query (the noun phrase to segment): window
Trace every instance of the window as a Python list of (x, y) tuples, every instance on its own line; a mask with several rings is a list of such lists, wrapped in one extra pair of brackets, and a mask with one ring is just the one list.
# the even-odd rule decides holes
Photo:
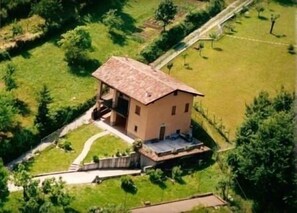
[(184, 111), (185, 113), (189, 111), (189, 103), (186, 103), (185, 106), (185, 110)]
[(134, 127), (134, 131), (137, 132), (138, 128), (138, 126), (136, 124)]
[(176, 113), (176, 106), (172, 106), (172, 110), (171, 115), (175, 115)]
[(140, 106), (136, 105), (135, 112), (135, 114), (140, 115), (141, 110)]
[(174, 96), (177, 96), (178, 95), (178, 91), (174, 91)]

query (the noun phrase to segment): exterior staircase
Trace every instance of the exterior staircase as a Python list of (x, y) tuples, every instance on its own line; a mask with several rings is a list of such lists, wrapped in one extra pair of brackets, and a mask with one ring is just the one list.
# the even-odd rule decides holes
[(68, 170), (69, 171), (74, 172), (79, 170), (80, 166), (81, 165), (77, 164), (73, 163), (74, 164), (71, 164)]

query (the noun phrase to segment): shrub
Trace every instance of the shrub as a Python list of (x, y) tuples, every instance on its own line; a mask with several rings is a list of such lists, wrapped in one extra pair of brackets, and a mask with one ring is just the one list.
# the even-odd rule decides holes
[(116, 157), (121, 157), (122, 156), (120, 152), (121, 151), (117, 151), (116, 153)]
[(59, 148), (64, 149), (64, 151), (72, 151), (73, 150), (71, 142), (64, 139), (62, 139), (60, 143), (58, 145)]
[(1, 50), (0, 53), (0, 61), (9, 60), (11, 59), (9, 52), (5, 50)]
[(291, 54), (295, 54), (296, 52), (295, 53), (295, 48), (293, 44), (290, 44), (288, 47), (288, 52)]
[(95, 163), (99, 163), (99, 157), (96, 155), (94, 155), (93, 158), (93, 162)]
[(137, 188), (130, 176), (122, 176), (121, 181), (121, 188), (127, 192), (136, 192), (137, 190)]
[(181, 166), (175, 166), (174, 168), (173, 166), (172, 173), (172, 178), (177, 181), (178, 181), (178, 182), (182, 180), (182, 175), (183, 171), (181, 170)]
[(140, 149), (141, 148), (142, 148), (143, 143), (141, 139), (137, 139), (133, 142), (132, 147), (133, 145), (133, 150), (136, 151)]
[(149, 171), (148, 172), (149, 178), (151, 182), (156, 183), (162, 183), (166, 178), (163, 171), (160, 169), (154, 169)]
[(14, 22), (11, 29), (12, 33), (12, 36), (15, 37), (15, 36), (23, 34), (23, 29), (21, 25), (19, 23), (15, 22)]

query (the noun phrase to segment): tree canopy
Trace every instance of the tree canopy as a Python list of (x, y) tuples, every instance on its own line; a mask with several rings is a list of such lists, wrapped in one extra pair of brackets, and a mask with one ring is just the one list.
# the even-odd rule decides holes
[(163, 29), (165, 32), (165, 27), (169, 24), (171, 20), (173, 20), (177, 12), (177, 6), (171, 1), (173, 0), (163, 0), (159, 5), (155, 13), (155, 18), (157, 21), (161, 21), (163, 25)]
[(247, 106), (245, 116), (245, 120), (238, 130), (236, 136), (236, 149), (228, 156), (228, 162), (235, 177), (252, 198), (255, 198), (256, 206), (259, 211), (265, 209), (269, 211), (290, 210), (297, 207), (294, 198), (296, 194), (296, 176), (295, 172), (294, 141), (294, 114), (293, 110), (294, 94), (290, 94), (282, 88), (275, 98), (270, 98), (268, 92), (262, 92), (256, 97), (251, 105)]
[(41, 0), (32, 5), (32, 12), (44, 18), (47, 26), (57, 26), (60, 24), (61, 20), (61, 15), (63, 11), (61, 0)]
[(20, 211), (25, 213), (54, 212), (60, 212), (59, 209), (63, 209), (64, 211), (68, 208), (74, 197), (70, 196), (65, 187), (65, 182), (63, 182), (61, 178), (58, 180), (54, 179), (56, 178), (46, 179), (41, 183), (41, 187), (39, 187), (39, 180), (33, 180), (31, 176), (25, 169), (24, 165), (20, 164), (14, 174), (14, 179), (15, 185), (23, 188), (23, 197), (21, 201), (22, 205)]
[(87, 51), (91, 50), (92, 44), (92, 40), (90, 35), (86, 28), (82, 26), (78, 26), (73, 30), (69, 31), (66, 33), (62, 35), (62, 39), (59, 41), (59, 45), (65, 50), (65, 58), (67, 62), (71, 65), (80, 64), (88, 59)]
[(3, 93), (0, 92), (0, 132), (5, 132), (12, 128), (14, 125), (16, 121), (16, 117), (17, 111), (15, 107), (14, 106), (14, 99), (11, 94)]
[(7, 185), (8, 177), (8, 173), (6, 169), (3, 164), (1, 157), (0, 160), (0, 210), (6, 200), (9, 194), (8, 188)]
[(48, 129), (47, 126), (50, 125), (51, 121), (51, 119), (49, 111), (49, 104), (52, 103), (52, 98), (50, 94), (50, 92), (47, 86), (45, 85), (44, 84), (42, 88), (39, 92), (37, 100), (38, 100), (38, 111), (34, 122), (37, 128), (42, 135), (48, 133), (46, 130)]

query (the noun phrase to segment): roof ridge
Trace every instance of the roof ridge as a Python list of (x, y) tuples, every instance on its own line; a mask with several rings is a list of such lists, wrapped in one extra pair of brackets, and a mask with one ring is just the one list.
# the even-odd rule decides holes
[[(148, 66), (149, 67), (154, 71), (161, 73), (162, 73), (163, 76), (165, 74), (161, 71), (157, 69), (152, 68), (151, 66), (143, 63), (141, 63), (133, 59), (126, 57), (117, 57), (115, 58), (120, 58), (121, 60), (122, 62), (124, 61), (125, 64), (141, 72), (142, 73), (148, 74), (148, 72), (142, 70), (129, 63), (127, 63), (127, 60), (132, 60), (142, 65)], [(162, 83), (165, 84), (172, 89), (176, 90), (179, 88), (175, 88), (167, 82), (160, 80), (161, 79), (149, 73), (149, 76)], [(171, 78), (174, 79), (171, 76), (166, 76)], [(121, 59), (125, 59), (126, 60), (123, 60)], [(178, 82), (177, 82), (177, 83), (181, 84)]]

